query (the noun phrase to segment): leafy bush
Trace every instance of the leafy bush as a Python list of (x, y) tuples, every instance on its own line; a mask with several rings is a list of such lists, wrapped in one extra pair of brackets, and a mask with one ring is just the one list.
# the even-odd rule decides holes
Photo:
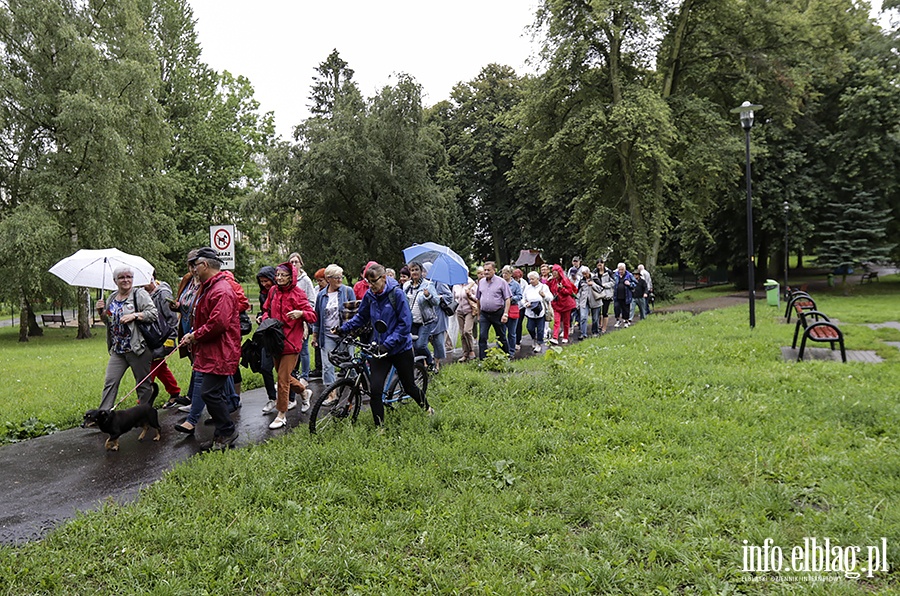
[(671, 300), (677, 292), (677, 288), (671, 279), (666, 274), (661, 271), (654, 271), (652, 275), (653, 290), (656, 301), (664, 301)]
[(3, 442), (17, 442), (53, 433), (59, 430), (55, 424), (42, 422), (36, 418), (32, 417), (20, 423), (16, 423), (8, 421), (5, 424), (6, 432), (3, 438)]

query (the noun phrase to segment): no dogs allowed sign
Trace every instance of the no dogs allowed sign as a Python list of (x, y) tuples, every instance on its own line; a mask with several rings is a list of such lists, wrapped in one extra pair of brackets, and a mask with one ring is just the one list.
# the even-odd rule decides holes
[(223, 264), (221, 269), (234, 270), (235, 266), (235, 234), (234, 225), (215, 225), (210, 227), (210, 246), (215, 249), (219, 257)]

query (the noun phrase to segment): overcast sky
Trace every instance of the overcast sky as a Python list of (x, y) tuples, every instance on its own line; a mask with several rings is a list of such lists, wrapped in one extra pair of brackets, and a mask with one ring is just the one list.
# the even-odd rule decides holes
[(535, 71), (525, 63), (537, 50), (527, 29), (533, 23), (537, 0), (458, 0), (438, 3), (419, 0), (348, 0), (331, 2), (298, 0), (191, 0), (204, 62), (217, 71), (227, 70), (250, 79), (263, 112), (274, 111), (278, 133), (289, 139), (293, 127), (309, 115), (307, 107), (314, 70), (335, 48), (355, 72), (354, 78), (364, 96), (371, 97), (383, 86), (397, 83), (393, 73), (404, 72), (412, 75), (423, 88), (425, 106), (448, 98), (454, 84), (475, 78), (483, 66), (493, 62), (511, 66), (520, 74)]
[[(226, 70), (250, 79), (263, 112), (274, 111), (278, 133), (287, 140), (294, 126), (308, 116), (308, 99), (315, 68), (336, 48), (355, 73), (354, 77), (364, 96), (373, 97), (382, 86), (396, 84), (393, 73), (408, 72), (422, 87), (426, 106), (448, 98), (454, 84), (474, 79), (485, 65), (494, 62), (511, 66), (520, 74), (533, 73), (537, 70), (526, 62), (536, 54), (537, 44), (532, 42), (530, 29), (539, 0), (458, 0), (438, 3), (419, 0), (338, 0), (333, 2), (300, 0), (191, 0), (204, 62), (218, 71)], [(882, 0), (873, 0), (873, 7), (879, 8)]]

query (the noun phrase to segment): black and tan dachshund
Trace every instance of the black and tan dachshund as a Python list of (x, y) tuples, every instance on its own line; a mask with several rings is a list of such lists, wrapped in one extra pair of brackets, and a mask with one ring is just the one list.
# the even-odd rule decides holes
[[(141, 425), (143, 429), (139, 437), (139, 441), (143, 440), (150, 427), (156, 431), (153, 441), (159, 441), (161, 434), (157, 411), (150, 405), (143, 404), (120, 411), (115, 410), (97, 409), (87, 411), (84, 416), (82, 427), (86, 428), (96, 426), (103, 432), (110, 435), (105, 444), (107, 450), (118, 451), (118, 437)], [(154, 394), (159, 390), (154, 383)]]

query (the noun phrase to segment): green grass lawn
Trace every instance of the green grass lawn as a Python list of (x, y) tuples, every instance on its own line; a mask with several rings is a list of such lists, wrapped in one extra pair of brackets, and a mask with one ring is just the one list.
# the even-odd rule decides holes
[[(900, 367), (894, 363), (783, 362), (778, 347), (789, 344), (793, 327), (779, 322), (779, 309), (759, 309), (756, 330), (748, 330), (745, 307), (692, 315), (683, 313), (652, 317), (636, 327), (513, 364), (512, 374), (487, 373), (469, 365), (447, 367), (428, 389), (438, 414), (430, 419), (408, 406), (389, 413), (386, 433), (376, 433), (366, 412), (358, 425), (332, 435), (312, 437), (300, 429), (262, 445), (192, 458), (143, 491), (137, 502), (79, 516), (37, 544), (0, 549), (0, 593), (17, 594), (153, 593), (158, 594), (302, 593), (639, 594), (900, 593), (900, 452), (898, 448)], [(772, 582), (806, 573), (744, 573), (744, 548), (772, 539), (790, 565), (792, 548), (808, 538), (862, 549), (856, 571), (865, 564), (866, 548), (887, 542), (890, 571), (848, 580), (840, 572), (817, 573), (836, 582)], [(860, 326), (873, 313), (890, 313), (897, 294), (872, 293), (864, 305), (838, 295), (822, 297), (822, 309), (842, 321), (849, 349), (874, 349), (895, 337)], [(58, 350), (52, 361), (63, 374), (100, 386), (104, 356), (77, 365)], [(2, 357), (20, 346), (2, 343)]]

